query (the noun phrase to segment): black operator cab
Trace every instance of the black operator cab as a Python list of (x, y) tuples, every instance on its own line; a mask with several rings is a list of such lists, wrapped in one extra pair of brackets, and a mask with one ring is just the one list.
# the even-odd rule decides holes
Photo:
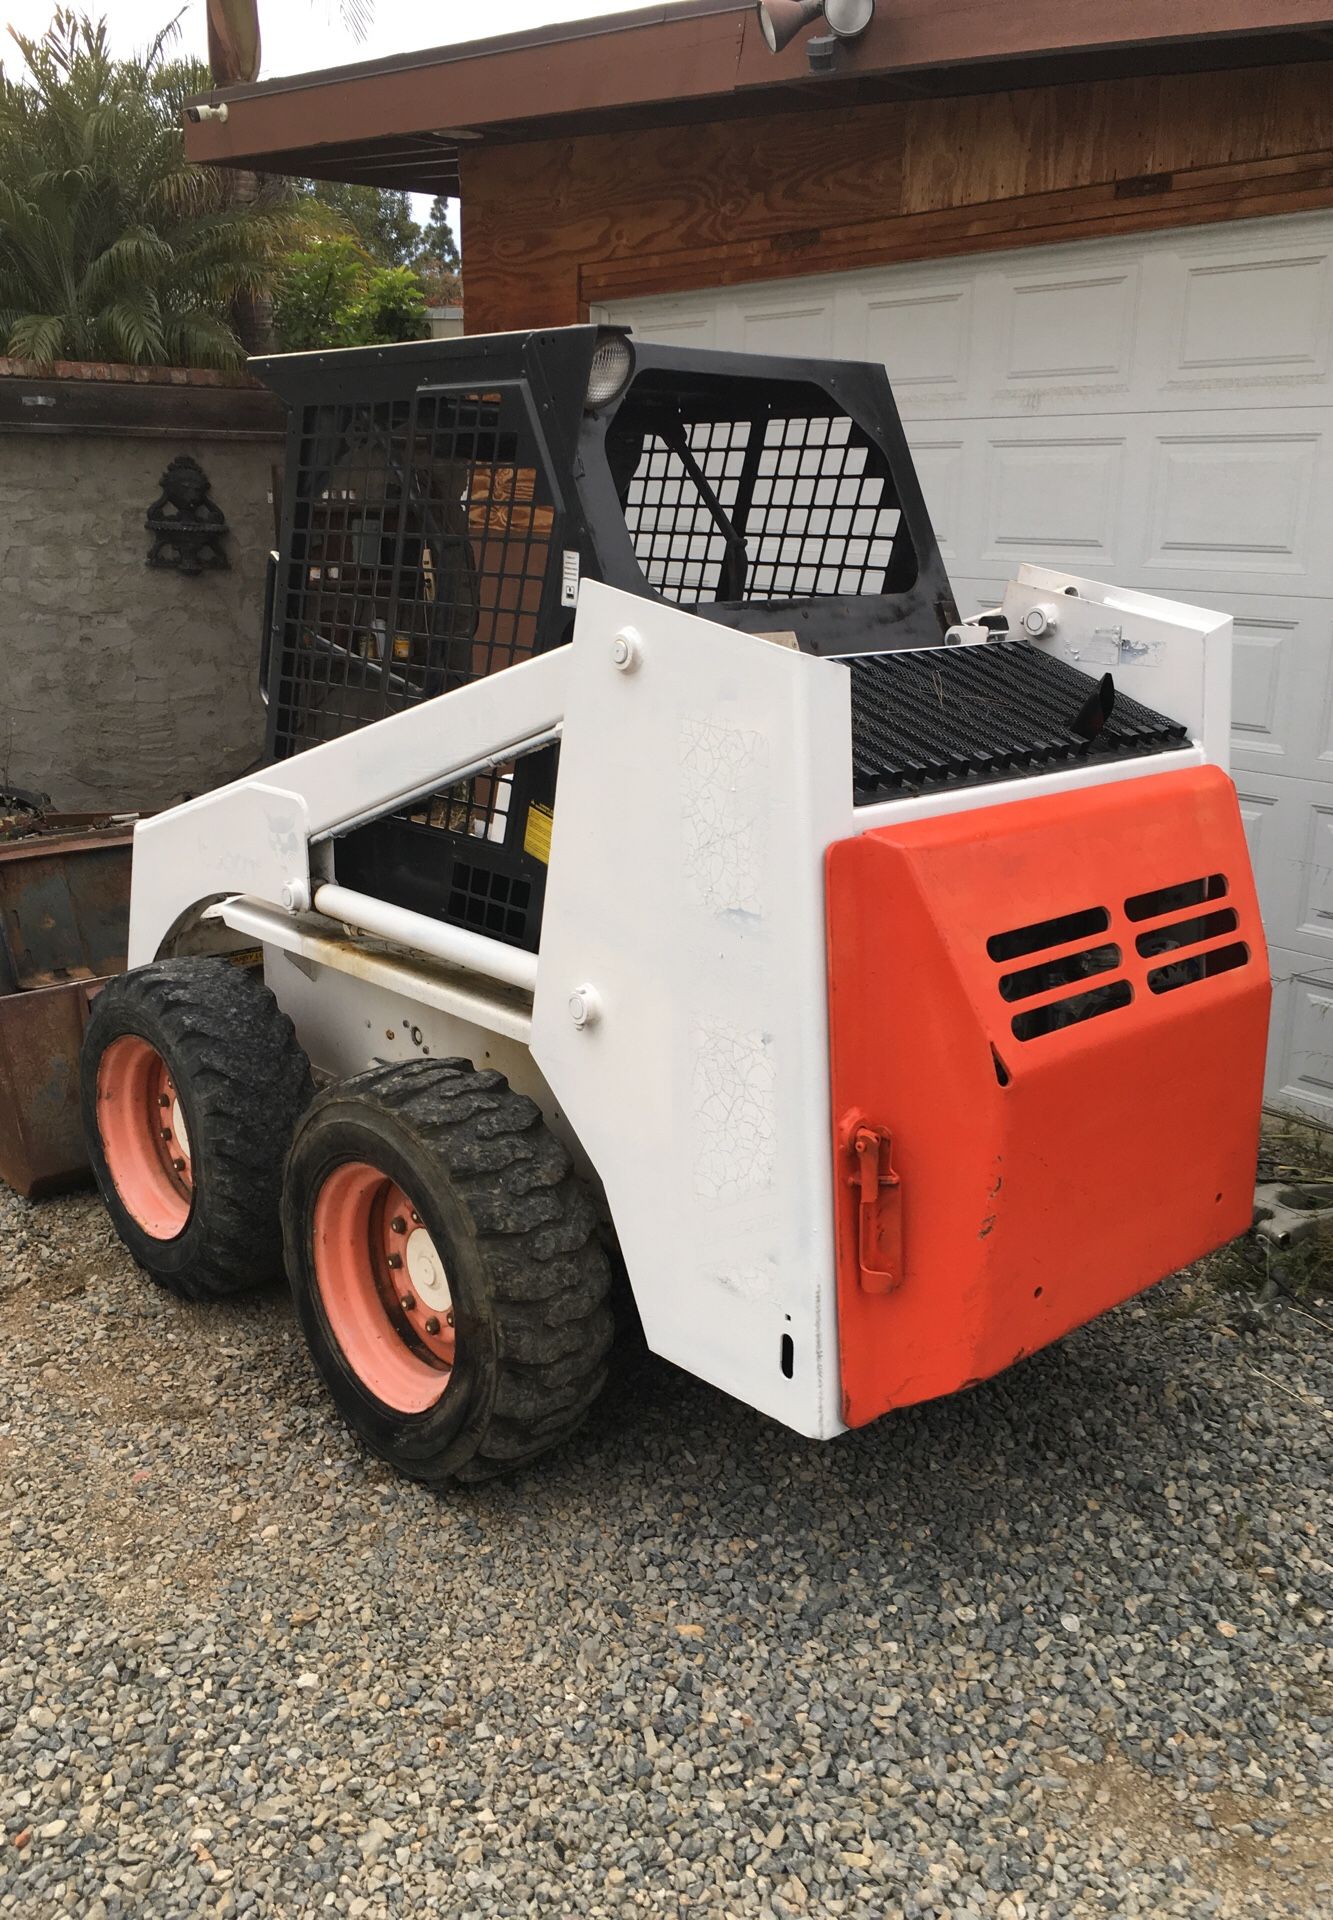
[[(251, 364), (290, 407), (280, 551), (264, 654), (271, 758), (278, 761), (570, 640), (580, 579), (589, 577), (747, 631), (792, 633), (805, 651), (839, 654), (939, 645), (957, 613), (882, 367), (684, 350), (635, 342), (620, 330), (577, 328), (268, 358)], [(347, 834), (335, 849), (338, 880), (359, 890), (532, 950), (538, 944), (558, 752), (549, 747)]]
[[(290, 407), (280, 546), (263, 651), (271, 759), (281, 760), (562, 644), (572, 637), (580, 580), (591, 578), (740, 630), (782, 637), (810, 654), (850, 657), (856, 799), (1001, 776), (1110, 752), (1161, 751), (1184, 731), (1140, 709), (1088, 736), (1064, 712), (1096, 689), (1047, 685), (1054, 663), (1017, 641), (1009, 664), (943, 645), (958, 613), (882, 366), (682, 349), (636, 342), (624, 330), (585, 327), (268, 358), (251, 365)], [(335, 854), (338, 881), (361, 892), (531, 950), (539, 940), (559, 752), (552, 745), (448, 788), (340, 838)], [(926, 716), (916, 686), (925, 649), (934, 650)], [(1034, 675), (1052, 709), (1032, 736)]]

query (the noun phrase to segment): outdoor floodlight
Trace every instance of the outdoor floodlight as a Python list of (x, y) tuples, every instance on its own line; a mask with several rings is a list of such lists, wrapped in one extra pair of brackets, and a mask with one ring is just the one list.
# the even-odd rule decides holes
[(852, 40), (863, 34), (872, 22), (875, 11), (875, 0), (824, 0), (824, 14), (830, 32), (841, 39)]
[(762, 33), (769, 48), (775, 54), (781, 52), (799, 33), (819, 19), (823, 12), (823, 0), (758, 0), (758, 11)]
[(823, 17), (831, 34), (840, 40), (851, 40), (859, 37), (871, 23), (875, 10), (875, 0), (756, 0), (762, 33), (771, 52), (780, 53), (802, 31)]

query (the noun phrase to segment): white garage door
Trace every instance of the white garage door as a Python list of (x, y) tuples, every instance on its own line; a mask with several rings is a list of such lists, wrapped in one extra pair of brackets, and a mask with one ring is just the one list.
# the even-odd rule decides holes
[(1333, 215), (1313, 215), (638, 301), (605, 313), (652, 339), (705, 346), (882, 360), (887, 365), (961, 607), (993, 603), (1001, 584), (1025, 558), (1228, 611), (1237, 621), (1234, 765), (1265, 907), (1276, 984), (1269, 1099), (1333, 1122), (1333, 381)]

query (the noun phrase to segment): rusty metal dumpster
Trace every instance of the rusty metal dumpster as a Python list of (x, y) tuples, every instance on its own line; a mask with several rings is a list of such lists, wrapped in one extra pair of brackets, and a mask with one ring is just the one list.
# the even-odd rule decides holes
[(79, 1050), (91, 1000), (107, 978), (126, 966), (133, 819), (103, 815), (45, 814), (38, 823), (26, 823), (20, 838), (0, 838), (0, 1179), (23, 1195), (34, 1197), (78, 1183), (88, 1172), (79, 1114), (78, 1081)]

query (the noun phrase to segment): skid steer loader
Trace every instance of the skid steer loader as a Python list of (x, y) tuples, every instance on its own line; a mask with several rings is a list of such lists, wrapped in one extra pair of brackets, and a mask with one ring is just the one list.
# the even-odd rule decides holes
[(584, 327), (267, 360), (257, 368), (291, 409), (282, 535), (262, 653), (270, 739), (262, 770), (137, 827), (129, 974), (99, 995), (86, 1036), (82, 1099), (95, 1172), (121, 1238), (158, 1283), (192, 1300), (218, 1296), (287, 1271), (315, 1365), (366, 1445), (422, 1481), (476, 1478), (524, 1463), (571, 1432), (603, 1385), (612, 1348), (612, 1267), (621, 1264), (650, 1349), (805, 1435), (821, 1438), (988, 1378), (1239, 1233), (1250, 1224), (1269, 990), (1264, 941), (1228, 758), (1231, 621), (1027, 565), (986, 615), (960, 622), (883, 368), (675, 349)]

